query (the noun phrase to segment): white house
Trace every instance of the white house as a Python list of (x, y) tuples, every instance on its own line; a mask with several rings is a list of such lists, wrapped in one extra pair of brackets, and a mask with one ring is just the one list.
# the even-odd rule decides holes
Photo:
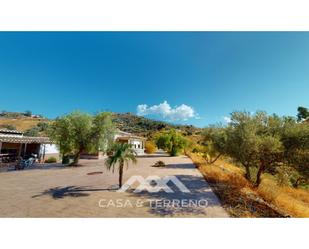
[[(40, 161), (44, 161), (51, 157), (55, 157), (58, 161), (60, 158), (60, 154), (59, 150), (56, 145), (52, 143), (49, 138), (45, 137), (32, 137), (24, 136), (22, 132), (13, 130), (0, 129), (0, 162), (11, 160), (16, 160), (20, 157), (26, 157), (36, 153)], [(121, 143), (126, 143), (131, 144), (133, 148), (137, 155), (144, 155), (145, 143), (146, 139), (129, 133), (118, 130), (114, 136), (114, 140)], [(98, 152), (94, 154), (83, 153), (80, 158), (91, 159), (96, 159), (100, 158), (104, 156), (104, 153)]]
[(114, 138), (115, 141), (125, 143), (131, 144), (137, 155), (143, 155), (145, 152), (145, 143), (146, 139), (142, 137), (134, 135), (130, 133), (121, 131), (119, 130), (116, 134)]
[[(145, 147), (145, 143), (146, 139), (142, 137), (134, 135), (130, 133), (118, 130), (115, 135), (114, 137), (114, 141), (121, 143), (127, 143), (132, 145), (132, 147), (138, 156), (143, 155), (144, 155)], [(90, 153), (92, 154), (86, 153), (82, 153), (80, 157), (80, 158), (85, 159), (99, 159), (104, 157), (105, 156), (103, 152), (98, 151), (97, 153)]]

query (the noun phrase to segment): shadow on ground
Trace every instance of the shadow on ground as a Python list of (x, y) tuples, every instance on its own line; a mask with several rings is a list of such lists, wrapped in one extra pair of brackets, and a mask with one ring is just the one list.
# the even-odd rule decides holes
[(31, 166), (24, 168), (26, 169), (20, 170), (15, 170), (15, 165), (7, 166), (3, 166), (5, 167), (0, 168), (0, 173), (3, 172), (21, 172), (31, 170), (42, 170), (59, 169), (66, 169), (70, 167), (57, 163), (53, 163), (55, 164), (35, 164)]
[(160, 167), (162, 168), (165, 169), (163, 168), (170, 169), (195, 169), (195, 166), (192, 165), (192, 163), (187, 163), (183, 164), (168, 164), (164, 167)]
[[(171, 193), (167, 193), (162, 191), (155, 193), (149, 193), (148, 191), (144, 191), (140, 193), (134, 193), (135, 188), (129, 190), (130, 194), (136, 198), (140, 197), (153, 200), (158, 200), (161, 204), (165, 201), (166, 203), (181, 202), (186, 203), (179, 206), (177, 205), (149, 205), (149, 212), (161, 216), (172, 216), (180, 214), (182, 215), (187, 214), (194, 215), (198, 214), (207, 215), (206, 207), (215, 206), (221, 206), (219, 201), (203, 178), (201, 177), (186, 175), (175, 175), (190, 191), (189, 193), (183, 192), (178, 189), (174, 184), (170, 182), (167, 185), (175, 192)], [(207, 200), (207, 204), (205, 206), (205, 200)], [(198, 205), (198, 201), (203, 205)], [(191, 202), (191, 205), (187, 205), (187, 204)]]
[[(144, 200), (144, 207), (147, 207), (149, 213), (161, 216), (190, 215), (207, 215), (206, 207), (211, 207), (220, 206), (220, 202), (211, 190), (209, 186), (202, 177), (187, 175), (175, 175), (190, 191), (189, 193), (180, 191), (176, 185), (170, 181), (166, 184), (173, 190), (173, 193), (167, 193), (161, 190), (161, 191), (155, 193), (151, 193), (145, 190), (139, 193), (134, 193), (134, 187), (126, 191), (129, 194), (128, 199), (134, 198), (135, 199), (140, 199)], [(75, 197), (73, 198), (90, 196), (92, 192), (97, 192), (114, 191), (118, 190), (118, 185), (114, 185), (108, 188), (92, 188), (88, 186), (70, 186), (50, 188), (37, 195), (31, 197), (35, 198), (43, 196), (49, 196), (56, 200), (69, 197)], [(114, 195), (117, 195), (116, 191)], [(163, 203), (169, 203), (167, 205)]]
[(54, 199), (59, 199), (67, 197), (83, 197), (88, 196), (91, 194), (88, 192), (108, 191), (113, 191), (118, 189), (118, 185), (117, 188), (112, 187), (110, 188), (101, 188), (93, 189), (86, 186), (82, 187), (74, 186), (67, 186), (65, 187), (57, 187), (46, 190), (40, 194), (32, 196), (32, 198), (35, 198), (47, 195), (47, 196), (51, 196)]

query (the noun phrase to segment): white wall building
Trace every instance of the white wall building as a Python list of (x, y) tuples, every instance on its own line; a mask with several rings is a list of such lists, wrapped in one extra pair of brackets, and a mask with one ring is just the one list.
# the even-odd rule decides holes
[(145, 143), (146, 139), (142, 137), (133, 135), (133, 134), (126, 132), (121, 131), (119, 130), (114, 137), (115, 141), (125, 143), (131, 144), (133, 148), (137, 155), (143, 155), (145, 152)]

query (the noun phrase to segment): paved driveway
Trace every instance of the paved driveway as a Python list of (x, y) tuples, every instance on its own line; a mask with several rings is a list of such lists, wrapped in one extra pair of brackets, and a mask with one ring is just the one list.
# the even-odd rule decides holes
[[(138, 158), (138, 164), (129, 166), (124, 173), (124, 183), (132, 176), (141, 176), (145, 178), (149, 176), (157, 176), (161, 177), (174, 176), (189, 190), (184, 192), (176, 185), (170, 181), (168, 185), (173, 192), (168, 194), (163, 190), (151, 193), (145, 190), (139, 193), (134, 192), (139, 183), (132, 184), (131, 188), (122, 193), (116, 191), (118, 180), (118, 174), (107, 171), (104, 165), (104, 160), (80, 160), (83, 166), (71, 168), (56, 165), (43, 168), (39, 167), (22, 171), (0, 172), (0, 217), (7, 217), (228, 217), (217, 198), (189, 158), (185, 156), (175, 157), (168, 157), (161, 154), (151, 156)], [(164, 161), (168, 165), (164, 168), (151, 167), (158, 160)]]

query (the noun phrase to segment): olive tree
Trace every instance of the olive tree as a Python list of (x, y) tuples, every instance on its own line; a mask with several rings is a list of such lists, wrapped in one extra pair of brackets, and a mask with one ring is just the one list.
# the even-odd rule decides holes
[(258, 120), (262, 118), (261, 115), (259, 115), (253, 118), (248, 112), (233, 112), (231, 115), (231, 121), (226, 129), (227, 135), (226, 154), (242, 164), (246, 171), (245, 176), (248, 180), (252, 180), (251, 174), (252, 168), (257, 167), (259, 146), (258, 137), (259, 124)]
[(187, 144), (187, 140), (179, 133), (173, 129), (170, 130), (170, 131), (160, 134), (156, 139), (156, 144), (159, 149), (162, 149), (168, 152), (170, 156), (176, 156), (185, 148)]
[(282, 140), (284, 147), (284, 157), (288, 165), (295, 169), (298, 173), (296, 178), (293, 184), (297, 188), (301, 182), (308, 183), (309, 175), (309, 125), (304, 123), (298, 123), (290, 121), (285, 126), (282, 133)]
[(309, 112), (308, 108), (307, 108), (300, 106), (300, 108), (299, 106), (297, 110), (298, 112), (297, 116), (298, 120), (298, 121), (302, 121), (308, 119), (309, 117)]
[(280, 117), (276, 115), (268, 115), (264, 112), (258, 112), (254, 114), (247, 112), (233, 112), (231, 115), (231, 122), (225, 127), (211, 127), (205, 130), (204, 135), (204, 141), (210, 141), (212, 146), (216, 149), (218, 155), (224, 154), (230, 157), (244, 166), (246, 172), (244, 176), (258, 187), (261, 182), (261, 177), (264, 172), (272, 173), (273, 174), (282, 172), (283, 169), (295, 169), (298, 173), (298, 177), (293, 185), (297, 186), (302, 181), (308, 181), (309, 175), (309, 126), (306, 122), (298, 123), (296, 119), (292, 117)]
[(205, 128), (202, 134), (203, 136), (202, 145), (204, 145), (204, 149), (203, 151), (204, 157), (208, 164), (212, 164), (218, 160), (222, 155), (226, 154), (226, 150), (227, 150), (226, 146), (227, 138), (226, 130), (224, 127), (218, 126), (211, 126), (206, 128)]
[[(281, 125), (275, 117), (273, 118), (268, 117), (265, 112), (258, 112), (253, 115), (248, 112), (233, 112), (231, 115), (231, 122), (225, 127), (220, 127), (208, 129), (204, 136), (205, 140), (210, 140), (212, 144), (217, 151), (219, 155), (225, 154), (244, 166), (246, 180), (254, 181), (257, 186), (261, 183), (261, 175), (267, 170), (269, 170), (276, 165), (281, 160), (282, 146), (276, 127)], [(252, 172), (258, 172), (253, 177)]]
[(68, 155), (73, 154), (74, 158), (72, 165), (77, 165), (82, 152), (87, 152), (96, 150), (106, 150), (108, 146), (112, 141), (114, 133), (114, 126), (112, 122), (111, 115), (108, 113), (100, 113), (94, 116), (90, 115), (86, 113), (78, 112), (73, 112), (73, 113), (57, 118), (50, 126), (49, 131), (49, 135), (52, 140), (58, 145), (61, 153), (64, 157)]

